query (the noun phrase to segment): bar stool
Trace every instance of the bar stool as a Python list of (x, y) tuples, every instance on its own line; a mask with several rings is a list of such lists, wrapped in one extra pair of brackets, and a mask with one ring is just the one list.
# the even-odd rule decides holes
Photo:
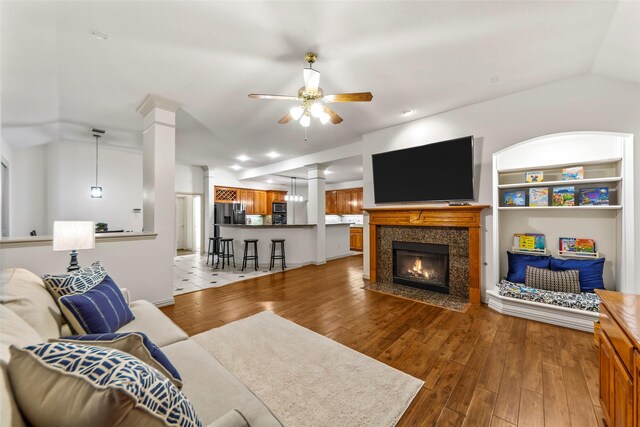
[(216, 263), (216, 270), (218, 267), (220, 259), (222, 259), (222, 269), (224, 269), (225, 264), (225, 260), (227, 260), (227, 265), (231, 265), (231, 259), (233, 259), (233, 266), (236, 267), (235, 262), (234, 251), (233, 238), (220, 238), (220, 251), (218, 254), (218, 259)]
[(207, 264), (208, 266), (209, 262), (209, 258), (211, 258), (212, 265), (215, 260), (215, 256), (218, 255), (219, 251), (219, 243), (220, 237), (210, 237), (209, 240), (206, 265)]
[[(285, 239), (271, 239), (271, 255), (270, 266), (269, 271), (273, 268), (275, 264), (275, 260), (280, 259), (281, 261), (282, 270), (286, 269), (285, 248)], [(280, 244), (280, 254), (276, 256), (276, 248), (277, 244)]]
[[(244, 271), (247, 265), (247, 260), (254, 260), (254, 265), (256, 272), (258, 269), (258, 252), (257, 245), (258, 239), (244, 239), (244, 246), (243, 263), (241, 271)], [(248, 254), (249, 245), (253, 245), (253, 255)]]

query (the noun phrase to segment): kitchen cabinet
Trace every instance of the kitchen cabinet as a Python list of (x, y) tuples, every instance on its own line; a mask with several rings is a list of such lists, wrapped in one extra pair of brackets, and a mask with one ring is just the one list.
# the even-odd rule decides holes
[(334, 215), (337, 214), (337, 192), (335, 191), (327, 191), (325, 197), (325, 205), (326, 203), (325, 210), (326, 214), (330, 215)]
[(350, 227), (350, 249), (352, 250), (363, 251), (363, 229), (359, 227)]
[(240, 198), (239, 202), (243, 204), (245, 208), (245, 213), (248, 215), (253, 215), (254, 209), (253, 190), (243, 189), (239, 190)]
[(259, 190), (253, 190), (253, 215), (267, 215), (267, 192)]
[(214, 186), (214, 201), (218, 203), (232, 203), (239, 202), (239, 197), (240, 197), (238, 189), (234, 188)]
[(599, 319), (600, 327), (598, 332), (599, 350), (599, 375), (600, 383), (599, 396), (605, 424), (611, 427), (639, 427), (639, 402), (640, 370), (639, 366), (640, 358), (640, 296), (611, 291), (596, 290), (602, 301), (599, 310)]
[(350, 189), (328, 191), (326, 193), (325, 200), (326, 204), (325, 213), (328, 214), (341, 215), (358, 214), (362, 214), (363, 204), (363, 192), (362, 188), (356, 188)]

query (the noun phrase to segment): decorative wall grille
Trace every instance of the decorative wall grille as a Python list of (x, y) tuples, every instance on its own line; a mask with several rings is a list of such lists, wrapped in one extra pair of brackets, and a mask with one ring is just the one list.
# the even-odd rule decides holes
[(215, 188), (215, 202), (234, 202), (238, 200), (238, 194), (237, 190), (232, 189), (220, 188)]

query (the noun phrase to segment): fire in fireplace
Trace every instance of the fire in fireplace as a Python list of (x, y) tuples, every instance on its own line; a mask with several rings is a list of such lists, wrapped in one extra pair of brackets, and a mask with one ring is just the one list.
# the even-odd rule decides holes
[(396, 283), (429, 290), (449, 294), (449, 249), (448, 245), (410, 242), (403, 242), (393, 241), (393, 282)]

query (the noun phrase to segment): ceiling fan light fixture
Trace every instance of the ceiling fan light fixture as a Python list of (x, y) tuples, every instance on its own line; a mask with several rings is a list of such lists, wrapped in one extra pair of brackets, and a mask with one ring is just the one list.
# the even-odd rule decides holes
[(300, 122), (301, 126), (305, 127), (309, 127), (311, 119), (309, 115), (304, 115), (300, 118)]
[(321, 116), (324, 111), (323, 106), (318, 102), (314, 102), (310, 109), (310, 111), (312, 116), (317, 118), (321, 117)]
[(319, 119), (323, 125), (329, 122), (330, 118), (330, 115), (327, 113), (323, 111), (319, 116)]
[(292, 107), (289, 111), (294, 120), (297, 120), (301, 118), (304, 112), (304, 110), (302, 107), (298, 106), (294, 107)]

